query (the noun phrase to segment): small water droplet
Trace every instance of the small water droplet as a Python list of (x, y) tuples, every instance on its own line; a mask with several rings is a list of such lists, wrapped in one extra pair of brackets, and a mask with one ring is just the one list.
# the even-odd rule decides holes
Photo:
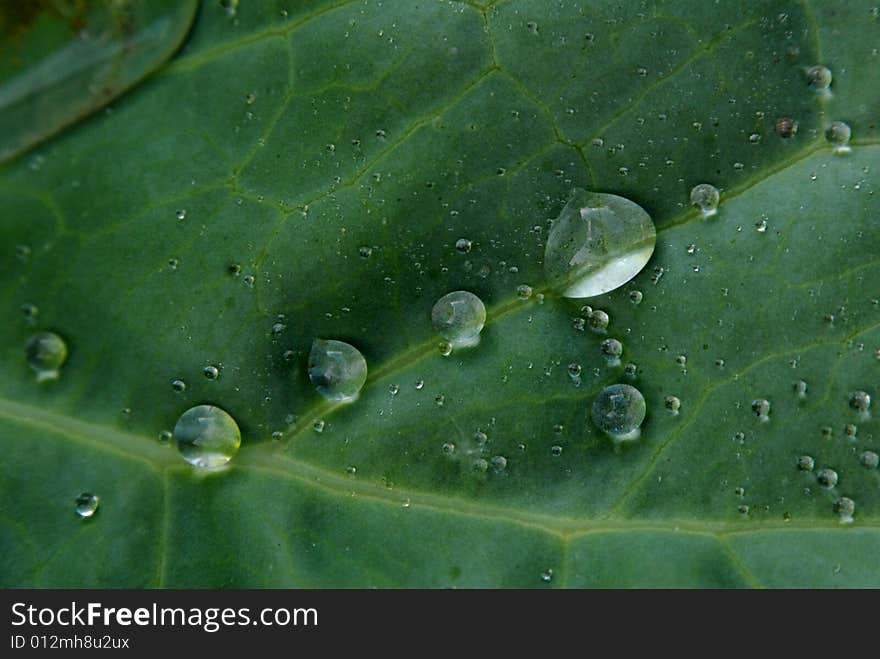
[(858, 412), (862, 415), (866, 415), (871, 405), (871, 397), (867, 392), (859, 390), (851, 393), (849, 397), (849, 404), (852, 409)]
[(813, 89), (819, 91), (827, 90), (831, 84), (832, 80), (832, 72), (826, 67), (821, 65), (817, 65), (808, 68), (805, 73), (809, 86)]
[(26, 362), (36, 374), (38, 383), (57, 379), (60, 374), (60, 369), (67, 357), (68, 351), (66, 342), (59, 335), (52, 332), (39, 332), (30, 337), (25, 346), (25, 354)]
[(775, 124), (775, 131), (781, 138), (789, 138), (796, 134), (798, 126), (796, 121), (786, 116), (778, 118)]
[(371, 247), (365, 245), (360, 247), (358, 251), (360, 257), (366, 259), (371, 256), (372, 252), (373, 251)]
[(240, 430), (233, 417), (219, 407), (204, 404), (190, 408), (181, 415), (174, 428), (173, 436), (181, 456), (193, 466), (204, 468), (217, 468), (226, 464), (239, 450), (241, 441)]
[(847, 437), (851, 439), (855, 439), (858, 431), (858, 427), (853, 424), (846, 424), (844, 428), (844, 433)]
[(643, 293), (638, 290), (634, 290), (629, 293), (629, 297), (632, 304), (637, 305), (641, 303), (643, 299)]
[(499, 473), (505, 470), (507, 466), (508, 462), (505, 456), (498, 455), (494, 456), (490, 459), (490, 465), (495, 473)]
[(357, 472), (357, 467), (353, 465), (346, 467), (346, 472), (348, 476), (353, 478), (356, 476)]
[(458, 290), (445, 295), (438, 300), (432, 309), (431, 316), (433, 325), (440, 335), (451, 343), (453, 347), (469, 347), (477, 345), (486, 320), (486, 309), (481, 299), (468, 291)]
[(389, 387), (389, 392), (391, 396), (396, 396), (399, 392), (399, 385), (395, 384), (391, 384)]
[(833, 505), (834, 511), (838, 514), (841, 524), (849, 524), (853, 522), (853, 517), (855, 510), (855, 502), (851, 499), (847, 497), (841, 497), (835, 501)]
[(448, 455), (452, 455), (455, 453), (456, 447), (454, 443), (450, 442), (447, 442), (442, 445), (441, 449), (444, 454)]
[(671, 395), (664, 398), (664, 405), (667, 410), (673, 415), (678, 415), (681, 407), (681, 402), (679, 398), (675, 396)]
[(808, 455), (803, 455), (798, 457), (797, 462), (797, 468), (802, 471), (813, 471), (815, 465), (815, 461), (813, 457)]
[(755, 224), (756, 231), (760, 233), (765, 233), (767, 229), (768, 225), (766, 218), (763, 217), (758, 220)]
[(720, 194), (717, 188), (711, 184), (703, 183), (693, 187), (690, 194), (691, 205), (700, 210), (703, 217), (709, 217), (716, 214), (720, 199)]
[(84, 492), (75, 498), (75, 511), (78, 516), (82, 518), (89, 518), (93, 516), (99, 507), (99, 497), (90, 493)]
[(835, 470), (828, 468), (821, 468), (816, 474), (817, 482), (822, 486), (827, 489), (833, 488), (837, 484), (839, 479), (838, 474)]
[(610, 321), (608, 314), (604, 311), (599, 309), (594, 309), (589, 315), (587, 319), (588, 324), (591, 330), (597, 333), (605, 333)]
[(455, 244), (455, 249), (460, 253), (464, 254), (470, 252), (472, 248), (472, 241), (466, 238), (459, 238)]
[(616, 195), (590, 192), (575, 188), (569, 200), (553, 223), (545, 245), (544, 266), (548, 280), (563, 291), (564, 296), (574, 298), (592, 297), (611, 291), (625, 284), (643, 269), (653, 253), (656, 237), (654, 224), (645, 210), (630, 200)]
[(440, 341), (438, 344), (438, 350), (441, 356), (446, 357), (450, 356), (452, 353), (452, 343), (448, 341)]
[(624, 366), (624, 372), (626, 376), (632, 379), (636, 378), (638, 371), (638, 366), (634, 363), (629, 363)]
[(559, 445), (552, 445), (551, 448), (551, 455), (554, 457), (558, 457), (562, 454), (563, 450), (563, 447)]
[(608, 435), (619, 440), (627, 440), (636, 439), (640, 434), (640, 427), (645, 417), (646, 411), (645, 401), (641, 393), (635, 388), (627, 384), (615, 384), (605, 388), (596, 397), (591, 408), (591, 417), (595, 426)]
[(186, 383), (180, 379), (176, 379), (171, 382), (172, 389), (176, 392), (180, 393), (186, 390)]
[(551, 582), (554, 574), (552, 568), (547, 568), (541, 575), (541, 579), (546, 583)]
[(167, 430), (162, 430), (159, 434), (159, 438), (160, 442), (164, 443), (168, 443), (173, 437), (172, 431)]
[(522, 284), (517, 287), (516, 291), (518, 299), (525, 301), (532, 297), (533, 290), (530, 286), (526, 284)]
[(322, 433), (325, 427), (325, 422), (321, 419), (316, 419), (312, 424), (313, 430), (317, 433)]
[(367, 378), (367, 364), (365, 358), (354, 346), (341, 341), (317, 339), (313, 341), (308, 361), (308, 372), (310, 380), (320, 394), (329, 400), (340, 402), (351, 402), (356, 399)]
[(830, 124), (825, 133), (826, 139), (834, 145), (834, 151), (837, 153), (845, 153), (850, 151), (849, 143), (851, 138), (851, 129), (849, 125), (841, 121), (835, 121)]
[(417, 390), (422, 390), (424, 386), (424, 382), (423, 380), (419, 380), (414, 384), (414, 388)]
[(187, 215), (187, 211), (183, 209), (176, 211), (175, 216), (177, 220), (182, 221), (186, 219)]
[(217, 380), (219, 376), (220, 372), (216, 366), (212, 365), (208, 365), (203, 369), (203, 373), (206, 378), (210, 380)]
[(769, 414), (771, 409), (771, 405), (769, 401), (765, 399), (756, 399), (751, 403), (751, 408), (756, 417), (762, 422), (766, 422), (769, 421)]
[(443, 394), (439, 394), (435, 396), (435, 404), (438, 406), (443, 406), (445, 403), (445, 397)]
[(800, 399), (805, 399), (807, 395), (808, 386), (806, 382), (802, 380), (794, 382), (794, 389), (796, 396)]
[(610, 338), (602, 341), (600, 345), (601, 352), (609, 363), (614, 364), (619, 364), (621, 356), (624, 350), (623, 344), (618, 339)]
[(865, 468), (872, 469), (876, 469), (880, 463), (880, 455), (873, 451), (864, 451), (859, 457), (859, 461)]

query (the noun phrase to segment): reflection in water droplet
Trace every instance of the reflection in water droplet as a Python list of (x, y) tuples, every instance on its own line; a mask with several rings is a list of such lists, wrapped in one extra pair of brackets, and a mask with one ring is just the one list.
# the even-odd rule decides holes
[(435, 328), (441, 336), (449, 341), (453, 347), (468, 347), (477, 345), (480, 339), (480, 335), (486, 320), (486, 311), (483, 302), (475, 295), (467, 291), (454, 291), (440, 298), (435, 304), (431, 311), (432, 322)]
[(626, 384), (614, 384), (604, 389), (598, 395), (592, 404), (591, 415), (593, 422), (601, 431), (618, 440), (630, 440), (638, 438), (640, 434), (640, 427), (645, 417), (646, 411), (646, 405), (643, 396), (636, 388)]
[(183, 413), (176, 423), (173, 434), (177, 447), (183, 458), (194, 466), (202, 468), (216, 468), (225, 465), (239, 450), (241, 439), (239, 428), (232, 416), (218, 407), (204, 404), (196, 406)]
[(330, 400), (341, 402), (350, 402), (355, 400), (364, 384), (367, 376), (367, 364), (363, 356), (354, 346), (341, 341), (316, 339), (312, 345), (308, 361), (308, 372), (310, 380), (320, 394)]
[(57, 379), (60, 373), (60, 369), (67, 357), (68, 352), (66, 342), (58, 335), (52, 332), (41, 332), (31, 336), (25, 346), (25, 354), (27, 363), (37, 375), (37, 381), (42, 382)]
[(574, 298), (592, 297), (616, 289), (629, 281), (642, 270), (653, 252), (656, 238), (655, 227), (649, 215), (638, 204), (619, 196), (576, 189), (558, 217), (554, 221), (546, 242), (544, 262), (546, 276), (553, 285), (562, 288), (564, 296)]
[(99, 505), (99, 497), (93, 494), (84, 492), (79, 495), (75, 500), (75, 511), (78, 516), (82, 518), (89, 518), (93, 516), (97, 510)]

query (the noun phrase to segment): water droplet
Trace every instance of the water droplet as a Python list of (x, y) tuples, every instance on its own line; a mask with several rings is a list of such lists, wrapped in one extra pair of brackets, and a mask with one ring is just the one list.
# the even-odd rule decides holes
[(470, 252), (472, 248), (472, 241), (466, 238), (459, 238), (455, 244), (455, 249), (460, 253), (464, 254)]
[(786, 139), (792, 137), (797, 131), (797, 123), (789, 117), (785, 116), (778, 118), (775, 124), (775, 132), (781, 137)]
[(638, 290), (634, 290), (629, 293), (629, 297), (632, 304), (637, 305), (641, 303), (643, 299), (643, 293)]
[(558, 445), (552, 445), (551, 448), (551, 455), (554, 457), (558, 457), (562, 454), (563, 450), (562, 446)]
[(751, 409), (761, 422), (765, 422), (769, 421), (769, 414), (771, 409), (771, 405), (769, 401), (765, 399), (755, 399), (751, 405)]
[(815, 461), (813, 457), (808, 455), (803, 455), (797, 458), (797, 468), (802, 471), (813, 471), (815, 465)]
[(473, 461), (472, 465), (472, 469), (477, 472), (486, 472), (488, 468), (489, 462), (482, 458), (478, 458)]
[(505, 470), (508, 462), (505, 456), (498, 455), (492, 457), (490, 461), (490, 465), (497, 474)]
[(82, 518), (89, 518), (93, 516), (99, 507), (99, 497), (90, 493), (84, 492), (75, 498), (75, 511), (78, 516)]
[(640, 434), (640, 427), (645, 417), (646, 411), (646, 405), (643, 396), (636, 388), (626, 384), (614, 384), (603, 389), (594, 400), (591, 410), (591, 417), (594, 423), (599, 429), (615, 439), (622, 440), (636, 439)]
[(605, 311), (598, 309), (591, 311), (587, 319), (588, 324), (591, 330), (597, 333), (605, 333), (610, 321), (608, 314)]
[(833, 435), (833, 429), (829, 426), (825, 426), (821, 428), (821, 432), (823, 436), (823, 438), (828, 439), (830, 439)]
[(536, 35), (538, 34), (538, 25), (535, 21), (530, 21), (526, 23), (526, 25), (527, 29), (532, 33)]
[(664, 405), (667, 410), (673, 415), (678, 415), (681, 406), (681, 402), (679, 398), (675, 396), (671, 395), (664, 398)]
[(475, 295), (467, 291), (458, 290), (450, 293), (440, 298), (435, 304), (431, 313), (433, 325), (440, 335), (451, 343), (453, 347), (466, 347), (478, 345), (480, 338), (480, 333), (486, 321), (486, 311), (483, 302)]
[(844, 153), (850, 151), (849, 142), (851, 138), (851, 129), (849, 125), (840, 121), (834, 121), (828, 127), (825, 134), (827, 140), (835, 146), (835, 153)]
[(423, 380), (419, 380), (414, 384), (414, 388), (417, 390), (422, 390), (424, 386), (424, 382)]
[(761, 135), (756, 133), (754, 133), (749, 136), (749, 142), (753, 144), (758, 144), (761, 140)]
[(276, 441), (280, 441), (283, 437), (283, 432), (279, 430), (278, 430), (271, 432), (271, 436), (272, 440)]
[(60, 369), (67, 357), (68, 352), (66, 342), (58, 335), (52, 332), (40, 332), (30, 337), (25, 346), (25, 355), (27, 363), (37, 375), (37, 381), (42, 382), (57, 379), (60, 374)]
[(763, 217), (756, 221), (755, 226), (756, 230), (760, 233), (765, 233), (767, 229), (768, 225), (766, 218)]
[(691, 205), (699, 209), (704, 217), (709, 217), (716, 214), (720, 198), (720, 194), (717, 188), (711, 184), (703, 183), (693, 187), (690, 194)]
[(159, 438), (160, 442), (164, 443), (168, 443), (172, 439), (173, 435), (171, 431), (167, 430), (162, 430), (159, 434)]
[(849, 404), (852, 409), (860, 413), (860, 415), (867, 415), (869, 409), (871, 405), (871, 397), (866, 391), (855, 391), (850, 394), (849, 399)]
[(873, 451), (864, 451), (859, 457), (859, 461), (865, 468), (874, 469), (880, 465), (880, 455)]
[(844, 432), (847, 437), (854, 440), (857, 434), (858, 430), (857, 426), (853, 424), (846, 424), (844, 428)]
[(532, 296), (533, 290), (529, 285), (523, 284), (518, 286), (516, 290), (518, 299), (523, 300), (523, 301), (527, 300)]
[(372, 248), (368, 246), (362, 246), (358, 249), (360, 257), (365, 259), (371, 256), (372, 252)]
[(632, 363), (629, 363), (624, 366), (624, 372), (626, 376), (630, 378), (634, 378), (637, 376), (638, 368), (636, 364)]
[(241, 271), (241, 264), (232, 264), (228, 266), (228, 270), (229, 274), (235, 277), (240, 275)]
[(187, 215), (187, 214), (186, 210), (182, 209), (176, 211), (175, 216), (177, 220), (182, 221), (186, 219)]
[(581, 365), (576, 363), (570, 363), (568, 366), (568, 373), (571, 379), (579, 383), (582, 370)]
[(448, 341), (442, 341), (438, 343), (438, 350), (441, 356), (446, 357), (450, 356), (452, 353), (452, 344)]
[(744, 515), (748, 515), (748, 514), (750, 510), (749, 506), (744, 504), (742, 504), (737, 506), (737, 510), (740, 514)]
[(609, 338), (602, 341), (600, 345), (601, 352), (606, 358), (610, 364), (619, 364), (621, 355), (622, 355), (624, 348), (623, 344), (618, 340), (613, 338)]
[(172, 389), (176, 392), (180, 393), (186, 390), (186, 383), (180, 379), (176, 379), (171, 382)]
[(308, 372), (310, 380), (320, 394), (330, 400), (341, 402), (351, 402), (357, 398), (367, 376), (367, 364), (363, 356), (354, 346), (341, 341), (316, 339), (312, 345), (308, 361)]
[(28, 323), (33, 324), (39, 314), (39, 310), (37, 306), (29, 303), (26, 303), (21, 305), (20, 309)]
[(350, 466), (346, 468), (346, 472), (348, 476), (353, 478), (356, 476), (357, 472), (357, 467), (353, 465)]
[(447, 455), (451, 455), (455, 453), (456, 448), (455, 444), (451, 442), (447, 442), (442, 445), (441, 449), (443, 453)]
[(848, 524), (853, 522), (853, 517), (855, 509), (855, 502), (851, 499), (847, 497), (841, 497), (834, 502), (833, 506), (835, 512), (839, 515), (841, 524)]
[(389, 392), (391, 396), (396, 396), (399, 392), (399, 385), (395, 384), (391, 384), (389, 387)]
[(241, 442), (240, 430), (233, 417), (219, 407), (204, 404), (190, 408), (180, 416), (174, 428), (173, 435), (178, 449), (184, 459), (194, 466), (204, 468), (215, 468), (223, 466), (238, 452)]
[(576, 188), (558, 217), (554, 220), (546, 242), (544, 262), (545, 272), (551, 283), (562, 288), (564, 296), (574, 298), (592, 297), (611, 291), (625, 284), (641, 271), (652, 255), (656, 239), (655, 226), (646, 211), (632, 201), (616, 195), (590, 192)]
[(445, 397), (443, 394), (439, 394), (435, 396), (435, 404), (438, 406), (443, 406), (445, 403)]
[(325, 422), (321, 419), (316, 419), (312, 424), (313, 430), (317, 433), (322, 433), (325, 427)]
[(838, 482), (839, 478), (837, 472), (829, 468), (822, 468), (816, 474), (817, 482), (825, 488), (828, 489), (833, 488)]
[(817, 65), (808, 68), (806, 71), (806, 75), (809, 86), (813, 89), (820, 91), (827, 90), (832, 82), (832, 72), (826, 67), (821, 65)]
[(800, 380), (794, 383), (794, 389), (796, 394), (799, 399), (805, 399), (807, 394), (808, 386), (806, 382), (802, 380)]
[(247, 275), (243, 277), (243, 283), (250, 288), (254, 287), (255, 281), (255, 277), (252, 275)]
[(544, 582), (548, 583), (552, 581), (553, 576), (553, 572), (552, 568), (548, 568), (541, 574), (541, 578)]
[(212, 380), (217, 380), (219, 376), (220, 372), (216, 366), (212, 365), (208, 365), (203, 369), (203, 373), (206, 378)]

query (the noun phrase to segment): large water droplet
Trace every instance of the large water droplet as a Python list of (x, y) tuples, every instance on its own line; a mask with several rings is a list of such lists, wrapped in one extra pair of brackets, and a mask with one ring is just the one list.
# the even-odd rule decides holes
[(806, 71), (806, 75), (809, 86), (813, 89), (820, 91), (827, 90), (832, 81), (832, 72), (826, 67), (821, 65), (817, 65), (808, 68)]
[(99, 507), (99, 497), (91, 493), (83, 492), (75, 500), (75, 511), (78, 516), (82, 518), (89, 518), (93, 516)]
[(604, 389), (594, 400), (591, 411), (591, 416), (594, 423), (599, 429), (615, 439), (624, 440), (636, 439), (640, 434), (640, 427), (645, 417), (646, 411), (646, 404), (642, 395), (636, 388), (626, 384), (614, 384)]
[(703, 183), (693, 187), (690, 194), (691, 205), (699, 209), (704, 217), (709, 217), (716, 214), (720, 198), (720, 194), (717, 188), (711, 184)]
[(56, 379), (60, 376), (60, 369), (67, 357), (67, 346), (65, 341), (58, 335), (52, 332), (41, 332), (31, 336), (28, 340), (25, 347), (26, 360), (31, 369), (35, 371), (39, 382)]
[(309, 357), (308, 366), (309, 378), (320, 394), (331, 401), (348, 402), (355, 400), (367, 377), (367, 364), (362, 354), (353, 346), (342, 341), (317, 339), (313, 342)]
[(448, 340), (453, 348), (466, 347), (478, 345), (480, 338), (480, 333), (484, 326), (486, 319), (486, 311), (483, 302), (475, 295), (467, 291), (454, 291), (440, 298), (434, 305), (431, 313), (432, 323), (441, 336)]
[(223, 410), (215, 406), (206, 404), (193, 407), (182, 414), (174, 427), (173, 436), (178, 449), (184, 459), (194, 466), (204, 468), (217, 468), (226, 464), (238, 451), (241, 443), (240, 430), (233, 417)]
[(834, 502), (834, 510), (839, 515), (841, 524), (849, 524), (853, 522), (853, 517), (855, 510), (855, 502), (851, 499), (847, 497), (841, 497)]
[(554, 221), (546, 243), (544, 263), (546, 275), (552, 284), (561, 288), (564, 296), (574, 298), (592, 297), (614, 290), (629, 281), (642, 270), (652, 255), (656, 239), (655, 227), (648, 213), (634, 202), (620, 196), (575, 189), (568, 202)]
[(834, 470), (829, 468), (824, 468), (817, 471), (816, 477), (819, 484), (826, 488), (833, 488), (837, 483), (839, 479), (838, 473)]
[(834, 145), (834, 149), (836, 153), (844, 153), (850, 151), (849, 142), (851, 138), (851, 129), (849, 125), (841, 121), (834, 121), (828, 127), (825, 134), (827, 140)]

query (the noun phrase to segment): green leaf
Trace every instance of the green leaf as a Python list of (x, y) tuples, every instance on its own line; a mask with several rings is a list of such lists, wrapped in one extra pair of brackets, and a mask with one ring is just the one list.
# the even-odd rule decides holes
[(27, 2), (8, 2), (0, 5), (0, 162), (11, 158), (107, 103), (158, 67), (178, 48), (192, 22), (197, 5), (197, 0), (136, 2), (128, 0), (32, 0)]
[[(877, 13), (867, 2), (584, 3), (318, 0), (276, 6), (241, 2), (234, 17), (213, 2), (203, 4), (183, 53), (143, 85), (39, 150), (0, 169), (2, 304), (9, 319), (0, 329), (0, 494), (6, 503), (0, 521), (2, 586), (229, 587), (853, 587), (880, 586), (880, 472), (860, 463), (864, 451), (880, 452), (877, 404), (870, 419), (850, 407), (850, 393), (864, 390), (876, 400), (880, 342), (878, 139)], [(645, 271), (616, 291), (588, 300), (564, 299), (543, 284), (544, 240), (574, 186), (624, 196), (648, 211), (657, 226), (656, 250)], [(218, 404), (241, 426), (243, 447), (224, 472), (200, 475), (159, 439), (187, 407)], [(307, 378), (307, 356), (314, 338), (346, 340), (363, 352), (371, 370), (359, 400), (346, 406), (323, 401)], [(489, 315), (479, 346), (441, 356), (429, 312), (439, 296), (460, 288), (480, 295)], [(594, 428), (588, 413), (596, 393), (615, 381), (635, 385), (649, 408), (639, 440), (617, 445)], [(23, 356), (26, 339), (40, 329), (60, 333), (70, 349), (59, 380), (37, 383)], [(689, 204), (690, 188), (705, 181), (722, 191), (718, 215), (704, 220)], [(585, 302), (610, 314), (607, 335), (577, 330)], [(823, 132), (836, 119), (852, 126), (852, 152), (836, 154)], [(834, 73), (828, 95), (810, 89), (804, 70), (820, 63)], [(607, 336), (623, 341), (623, 364), (607, 365), (598, 345)], [(101, 497), (94, 517), (77, 518), (73, 500), (83, 491)], [(842, 496), (855, 501), (854, 521), (843, 525), (834, 505)], [(797, 121), (797, 134), (783, 139), (773, 128), (781, 116)], [(837, 486), (824, 490), (816, 477), (823, 467), (838, 472)], [(751, 409), (754, 399), (770, 401), (769, 419), (762, 423)], [(682, 402), (676, 416), (663, 403), (669, 395)], [(797, 469), (802, 455), (814, 458), (814, 471)], [(473, 241), (470, 253), (455, 250), (459, 237)], [(202, 375), (209, 364), (221, 370), (216, 381)], [(527, 301), (516, 296), (523, 283), (534, 289)], [(569, 364), (581, 365), (580, 384), (569, 375)]]

